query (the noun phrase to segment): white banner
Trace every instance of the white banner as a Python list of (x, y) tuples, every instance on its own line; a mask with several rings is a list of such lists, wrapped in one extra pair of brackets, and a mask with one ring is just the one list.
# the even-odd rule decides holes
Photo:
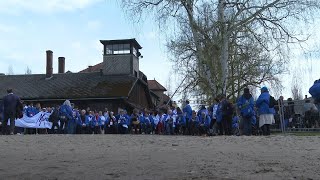
[[(40, 112), (38, 113), (32, 117), (29, 117), (25, 115), (20, 119), (16, 119), (15, 122), (15, 126), (17, 127), (30, 128), (34, 128), (43, 129), (47, 128), (51, 129), (52, 127), (52, 123), (48, 121), (49, 117), (51, 114), (52, 113)], [(8, 121), (8, 125), (10, 125), (10, 121)]]

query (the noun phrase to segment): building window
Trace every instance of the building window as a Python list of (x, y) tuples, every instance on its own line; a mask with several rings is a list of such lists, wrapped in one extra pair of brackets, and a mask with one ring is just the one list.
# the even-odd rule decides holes
[(106, 45), (106, 54), (130, 54), (130, 44), (114, 44), (112, 45)]
[(135, 47), (132, 47), (133, 53), (133, 55), (137, 56), (137, 51)]
[(112, 46), (113, 45), (106, 45), (106, 54), (113, 54), (112, 49), (113, 49)]

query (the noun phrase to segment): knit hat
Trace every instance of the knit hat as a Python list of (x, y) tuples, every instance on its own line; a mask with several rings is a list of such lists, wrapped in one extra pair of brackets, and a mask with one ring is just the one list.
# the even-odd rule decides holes
[(244, 94), (249, 94), (250, 93), (249, 88), (244, 88)]
[(261, 91), (264, 92), (268, 92), (268, 88), (265, 86), (261, 88)]

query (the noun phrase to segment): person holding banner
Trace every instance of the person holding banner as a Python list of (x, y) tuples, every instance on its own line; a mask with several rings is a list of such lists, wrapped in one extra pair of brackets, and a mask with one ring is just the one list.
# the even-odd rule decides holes
[(15, 121), (17, 113), (17, 110), (20, 104), (21, 104), (20, 99), (17, 95), (13, 94), (13, 90), (9, 88), (7, 91), (8, 95), (6, 95), (3, 99), (3, 108), (4, 112), (2, 124), (2, 133), (3, 135), (7, 134), (7, 125), (9, 118), (10, 120), (10, 135), (14, 135)]

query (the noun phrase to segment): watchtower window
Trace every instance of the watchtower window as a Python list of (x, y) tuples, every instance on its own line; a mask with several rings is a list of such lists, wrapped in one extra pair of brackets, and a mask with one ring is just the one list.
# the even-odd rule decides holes
[(106, 54), (130, 54), (130, 44), (113, 44), (111, 45), (106, 45)]
[(137, 51), (135, 47), (131, 48), (133, 49), (133, 55), (137, 56)]

